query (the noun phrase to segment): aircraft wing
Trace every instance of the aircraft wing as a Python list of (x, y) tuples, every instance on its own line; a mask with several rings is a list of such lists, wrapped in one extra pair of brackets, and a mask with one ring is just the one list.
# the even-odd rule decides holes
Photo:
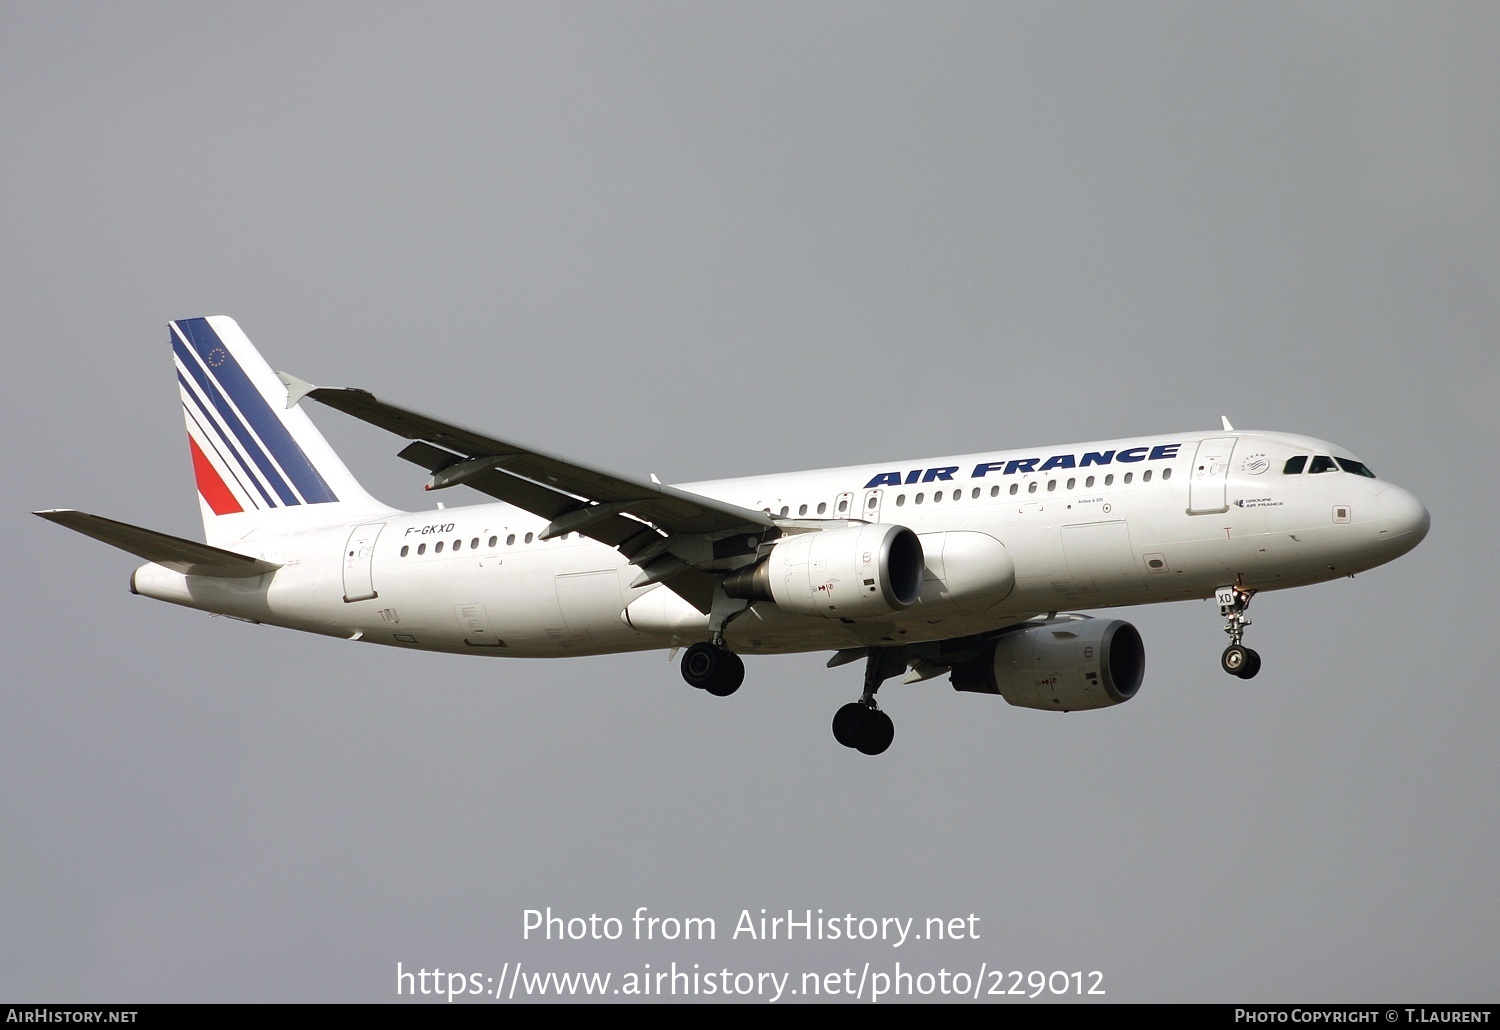
[(662, 582), (703, 612), (711, 608), (715, 571), (727, 571), (756, 552), (762, 539), (780, 532), (769, 515), (693, 493), (592, 468), (510, 441), (502, 440), (385, 402), (366, 391), (352, 388), (317, 388), (283, 374), (292, 404), (305, 396), (415, 442), (399, 454), (433, 474), (428, 490), (463, 484), (549, 520), (543, 539), (576, 532), (615, 547), (642, 570), (634, 585)]
[(249, 578), (275, 571), (281, 565), (207, 545), (75, 510), (58, 509), (33, 512), (38, 516), (182, 574), (234, 578)]

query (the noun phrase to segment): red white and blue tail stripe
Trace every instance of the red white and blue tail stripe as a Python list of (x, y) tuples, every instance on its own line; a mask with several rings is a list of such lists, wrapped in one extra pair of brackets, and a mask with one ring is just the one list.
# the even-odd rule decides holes
[(238, 538), (260, 526), (273, 514), (299, 514), (291, 521), (305, 525), (319, 520), (309, 507), (352, 503), (361, 508), (378, 506), (357, 483), (301, 409), (286, 407), (287, 389), (232, 319), (221, 315), (172, 321), (169, 329), (197, 487), (209, 540)]

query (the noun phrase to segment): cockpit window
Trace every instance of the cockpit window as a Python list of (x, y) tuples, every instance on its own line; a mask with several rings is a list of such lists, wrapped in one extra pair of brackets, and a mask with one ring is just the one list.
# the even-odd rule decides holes
[[(1301, 474), (1305, 471), (1310, 474), (1341, 470), (1348, 473), (1370, 478), (1376, 478), (1375, 473), (1362, 463), (1348, 458), (1335, 458), (1324, 455), (1311, 456), (1305, 455), (1298, 455), (1287, 459), (1282, 474), (1291, 475)], [(1311, 457), (1311, 466), (1307, 465)]]

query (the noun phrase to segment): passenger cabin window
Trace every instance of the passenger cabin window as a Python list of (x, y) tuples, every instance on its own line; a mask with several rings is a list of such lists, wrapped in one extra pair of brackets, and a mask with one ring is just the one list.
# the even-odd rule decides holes
[(1299, 455), (1288, 459), (1284, 466), (1283, 473), (1287, 475), (1294, 475), (1303, 473), (1308, 459), (1308, 455)]

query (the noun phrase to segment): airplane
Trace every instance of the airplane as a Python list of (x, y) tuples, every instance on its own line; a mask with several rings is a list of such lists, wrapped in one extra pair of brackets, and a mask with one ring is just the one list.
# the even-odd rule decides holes
[[(1430, 514), (1414, 495), (1381, 479), (1343, 447), (1297, 434), (1222, 429), (892, 462), (672, 486), (608, 472), (396, 406), (357, 388), (321, 388), (271, 369), (232, 318), (212, 316), (174, 320), (169, 328), (206, 544), (69, 509), (34, 514), (147, 560), (129, 579), (133, 593), (233, 618), (412, 650), (535, 658), (684, 648), (679, 669), (687, 683), (719, 697), (733, 694), (745, 677), (741, 655), (833, 651), (828, 666), (865, 661), (863, 694), (837, 710), (832, 729), (838, 743), (871, 756), (890, 747), (895, 725), (875, 697), (886, 680), (921, 681), (947, 675), (954, 689), (1000, 696), (1014, 706), (1064, 712), (1108, 707), (1134, 698), (1145, 676), (1144, 642), (1131, 623), (1064, 611), (1216, 597), (1229, 639), (1222, 670), (1247, 680), (1261, 669), (1260, 655), (1242, 643), (1254, 595), (1355, 575), (1414, 549), (1430, 529)], [(433, 491), (464, 485), (493, 499), (490, 503), (407, 513), (366, 494), (302, 408), (309, 399), (410, 440), (399, 456), (425, 469)]]

